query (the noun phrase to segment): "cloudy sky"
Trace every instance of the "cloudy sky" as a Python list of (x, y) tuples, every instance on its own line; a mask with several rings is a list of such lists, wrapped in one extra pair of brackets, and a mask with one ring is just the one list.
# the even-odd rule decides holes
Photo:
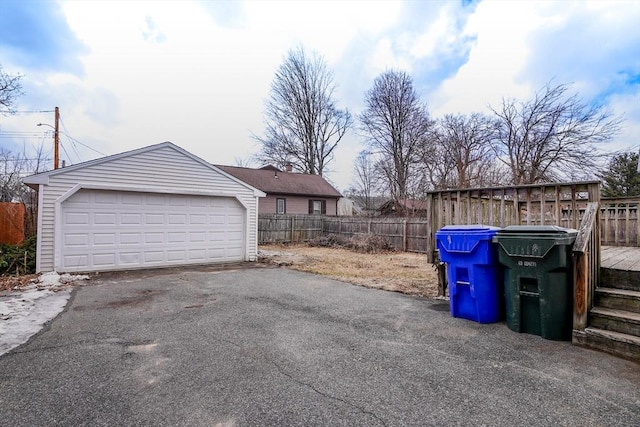
[[(62, 1), (4, 0), (0, 1), (0, 63), (6, 72), (23, 74), (24, 95), (19, 101), (17, 115), (0, 117), (0, 147), (16, 150), (35, 147), (43, 142), (49, 147), (52, 135), (36, 123), (53, 124), (53, 112), (34, 113), (60, 107), (63, 126), (61, 157), (71, 164), (168, 140), (212, 163), (232, 164), (249, 159), (260, 148), (251, 135), (262, 135), (264, 106), (275, 71), (290, 49), (301, 45), (322, 55), (335, 74), (337, 104), (359, 114), (363, 107), (363, 96), (377, 75), (390, 68), (405, 70), (412, 75), (416, 89), (435, 119), (449, 113), (489, 112), (488, 106), (498, 106), (503, 96), (525, 100), (549, 81), (571, 84), (581, 98), (606, 105), (614, 114), (625, 117), (624, 129), (614, 142), (602, 148), (606, 151), (640, 149), (640, 1), (468, 1), (212, 1)], [(362, 139), (354, 129), (339, 147), (328, 177), (339, 190), (346, 190), (352, 178), (353, 159), (362, 148)]]

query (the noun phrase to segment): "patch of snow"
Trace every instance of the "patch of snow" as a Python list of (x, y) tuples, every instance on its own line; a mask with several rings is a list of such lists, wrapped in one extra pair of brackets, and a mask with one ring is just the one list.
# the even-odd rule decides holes
[(16, 347), (28, 341), (29, 338), (41, 330), (44, 325), (58, 315), (66, 305), (71, 293), (70, 283), (82, 280), (87, 280), (89, 276), (73, 275), (66, 274), (60, 275), (55, 272), (43, 273), (37, 282), (17, 291), (10, 291), (0, 292), (0, 355), (4, 354)]

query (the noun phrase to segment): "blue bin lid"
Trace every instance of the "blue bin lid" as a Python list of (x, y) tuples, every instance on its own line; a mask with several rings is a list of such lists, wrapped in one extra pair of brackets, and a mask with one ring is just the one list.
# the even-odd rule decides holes
[(437, 233), (443, 232), (447, 233), (448, 232), (487, 232), (503, 230), (499, 227), (477, 224), (475, 225), (471, 224), (469, 225), (448, 225), (441, 228)]

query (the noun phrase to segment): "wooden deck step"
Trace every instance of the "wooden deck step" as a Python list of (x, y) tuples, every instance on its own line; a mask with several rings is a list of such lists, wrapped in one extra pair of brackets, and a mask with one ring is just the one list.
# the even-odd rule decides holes
[(602, 267), (600, 271), (600, 281), (601, 285), (611, 288), (632, 290), (640, 292), (640, 271), (622, 270)]
[(620, 289), (605, 287), (600, 287), (595, 289), (595, 305), (600, 307), (630, 311), (636, 313), (640, 313), (640, 291), (636, 291), (624, 289)]
[(640, 337), (636, 336), (589, 327), (582, 331), (573, 331), (573, 343), (580, 346), (609, 353), (621, 357), (640, 363)]
[(590, 326), (596, 328), (635, 336), (640, 338), (640, 313), (635, 313), (630, 311), (600, 307), (594, 307), (590, 312)]

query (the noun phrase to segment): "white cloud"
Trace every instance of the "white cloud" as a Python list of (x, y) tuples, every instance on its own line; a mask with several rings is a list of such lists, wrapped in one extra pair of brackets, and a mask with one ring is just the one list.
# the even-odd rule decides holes
[[(322, 1), (286, 2), (249, 1), (245, 3), (112, 1), (72, 2), (63, 2), (65, 17), (72, 31), (89, 49), (79, 57), (84, 66), (84, 74), (70, 74), (13, 67), (27, 76), (25, 103), (44, 110), (59, 104), (68, 133), (84, 143), (109, 154), (169, 140), (213, 163), (230, 163), (259, 151), (250, 134), (263, 131), (263, 108), (274, 73), (289, 49), (298, 45), (321, 53), (335, 71), (338, 107), (348, 106), (356, 117), (362, 108), (364, 92), (371, 87), (373, 79), (388, 67), (409, 71), (435, 117), (448, 113), (488, 112), (487, 104), (498, 106), (502, 97), (526, 98), (555, 75), (560, 83), (575, 82), (573, 89), (588, 100), (594, 95), (628, 118), (618, 143), (631, 144), (639, 140), (640, 117), (637, 82), (640, 66), (638, 54), (640, 2), (561, 2), (484, 1), (468, 7), (459, 2), (326, 2)], [(362, 148), (361, 139), (354, 130), (338, 147), (330, 176), (342, 191), (350, 183), (353, 158)], [(2, 128), (36, 129), (34, 122), (53, 119), (17, 116), (2, 119)], [(80, 148), (85, 161), (98, 154)], [(630, 81), (635, 79), (635, 92), (629, 93)]]
[(432, 99), (431, 105), (436, 116), (448, 113), (467, 113), (487, 110), (487, 104), (497, 105), (503, 96), (520, 97), (529, 95), (533, 89), (527, 81), (522, 81), (518, 79), (529, 54), (529, 50), (526, 41), (530, 33), (542, 23), (542, 18), (538, 16), (537, 8), (529, 2), (482, 2), (471, 16), (464, 31), (464, 35), (476, 39), (468, 60), (452, 78), (446, 79)]
[(638, 152), (640, 151), (640, 88), (637, 88), (635, 93), (622, 94), (612, 96), (610, 100), (611, 111), (617, 117), (622, 117), (624, 120), (619, 134), (611, 143), (607, 144), (606, 151), (611, 152), (620, 150)]

